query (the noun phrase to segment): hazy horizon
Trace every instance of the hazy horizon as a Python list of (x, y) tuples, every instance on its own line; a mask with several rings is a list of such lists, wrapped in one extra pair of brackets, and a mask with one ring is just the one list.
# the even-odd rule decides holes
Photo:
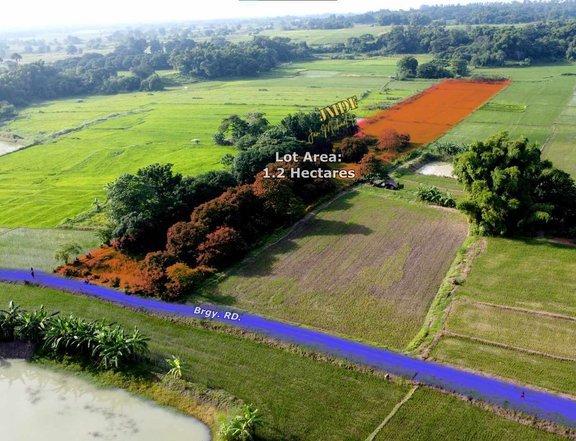
[(71, 0), (53, 0), (48, 3), (35, 0), (21, 0), (10, 4), (0, 9), (0, 25), (2, 31), (46, 29), (58, 26), (69, 27), (104, 25), (137, 25), (208, 20), (260, 18), (292, 15), (297, 16), (329, 14), (361, 13), (383, 9), (395, 10), (417, 8), (423, 5), (449, 5), (476, 3), (496, 3), (473, 0), (411, 0), (384, 2), (380, 0), (360, 0), (342, 0), (333, 1), (325, 0), (286, 1), (238, 0), (215, 0), (208, 4), (202, 3), (200, 7), (191, 0), (164, 0), (160, 7), (156, 5), (145, 5), (135, 0), (128, 0), (121, 2), (114, 0), (100, 0), (97, 4), (99, 8), (92, 10), (78, 7), (78, 2)]

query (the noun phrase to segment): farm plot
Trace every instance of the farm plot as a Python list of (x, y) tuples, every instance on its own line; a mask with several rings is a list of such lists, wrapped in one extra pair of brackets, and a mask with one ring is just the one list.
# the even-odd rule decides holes
[(0, 230), (0, 267), (7, 268), (26, 268), (33, 267), (40, 270), (50, 271), (60, 264), (54, 257), (55, 252), (60, 246), (74, 243), (79, 245), (83, 253), (98, 246), (99, 242), (94, 231), (84, 231), (74, 230), (18, 228), (9, 230)]
[(399, 132), (410, 134), (412, 143), (421, 144), (430, 142), (438, 138), (497, 93), (508, 85), (509, 81), (495, 82), (490, 82), (455, 80), (447, 80), (430, 88), (418, 95), (404, 101), (381, 113), (362, 122), (361, 126), (365, 134), (380, 136), (385, 129), (395, 129)]
[[(42, 141), (39, 145), (0, 157), (0, 226), (54, 227), (67, 218), (89, 210), (95, 198), (104, 198), (104, 185), (124, 173), (131, 173), (154, 162), (173, 163), (175, 170), (192, 175), (224, 167), (219, 160), (227, 153), (236, 154), (235, 148), (216, 146), (212, 138), (222, 119), (233, 114), (241, 115), (250, 112), (264, 112), (271, 122), (275, 123), (288, 114), (325, 106), (354, 95), (361, 97), (359, 115), (366, 116), (374, 112), (369, 109), (385, 99), (397, 101), (429, 87), (434, 81), (393, 82), (385, 92), (380, 90), (394, 72), (397, 59), (387, 58), (380, 60), (331, 60), (294, 64), (253, 80), (199, 82), (172, 88), (162, 92), (125, 94), (113, 96), (95, 96), (41, 103), (23, 110), (16, 119), (3, 128), (31, 140), (38, 139)], [(192, 143), (191, 139), (201, 139), (199, 144)]]
[(573, 373), (576, 369), (576, 363), (528, 353), (489, 344), (485, 344), (465, 338), (448, 336), (442, 338), (439, 343), (431, 352), (432, 359), (496, 375), (505, 378), (514, 379), (523, 383), (546, 388), (554, 391), (567, 393), (576, 396), (576, 377)]
[(475, 300), (566, 315), (576, 317), (576, 248), (534, 240), (515, 240), (496, 238), (489, 238), (486, 251), (474, 262), (474, 266), (464, 285), (459, 290), (460, 294)]
[(576, 65), (565, 63), (554, 65), (545, 65), (529, 67), (478, 69), (475, 74), (505, 76), (512, 81), (509, 87), (491, 99), (489, 103), (476, 111), (442, 137), (440, 142), (468, 143), (480, 139), (485, 139), (502, 130), (508, 131), (512, 137), (525, 136), (540, 147), (548, 140), (543, 152), (544, 157), (553, 161), (556, 166), (572, 174), (576, 173), (576, 152), (574, 141), (576, 137), (576, 101), (574, 97), (574, 91), (576, 87), (576, 76), (572, 75), (575, 71)]
[(297, 323), (395, 349), (402, 349), (418, 331), (441, 282), (467, 233), (467, 225), (460, 213), (412, 203), (389, 196), (383, 191), (376, 193), (370, 189), (360, 189), (341, 197), (306, 222), (298, 226), (280, 241), (248, 259), (229, 273), (221, 283), (208, 289), (206, 294), (232, 299), (231, 303), (236, 307), (272, 317)]
[(526, 384), (531, 384), (576, 396), (576, 384), (574, 380), (576, 348), (576, 248), (534, 240), (514, 240), (489, 237), (486, 251), (475, 260), (471, 271), (463, 285), (457, 291), (459, 299), (452, 309), (447, 322), (447, 333), (432, 350), (430, 356), (434, 359), (516, 380)]
[(453, 396), (439, 393), (420, 387), (414, 394), (410, 400), (406, 402), (377, 436), (376, 441), (410, 440), (415, 441), (441, 440), (462, 440), (491, 441), (496, 440), (519, 441), (543, 441), (565, 439), (560, 436), (544, 432), (535, 428), (521, 425), (517, 423), (500, 418), (488, 411), (468, 404)]
[(520, 311), (516, 311), (475, 303), (460, 302), (452, 309), (448, 323), (448, 330), (465, 335), (488, 340), (511, 346), (566, 358), (576, 358), (576, 320), (566, 320), (551, 316), (541, 315)]

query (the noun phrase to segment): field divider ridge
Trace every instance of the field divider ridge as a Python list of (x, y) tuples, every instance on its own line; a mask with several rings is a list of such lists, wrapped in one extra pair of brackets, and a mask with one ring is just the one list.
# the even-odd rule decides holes
[(443, 331), (443, 336), (454, 337), (470, 340), (489, 345), (503, 348), (536, 355), (542, 356), (554, 359), (561, 361), (572, 362), (576, 363), (576, 358), (565, 357), (561, 356), (554, 355), (544, 352), (529, 349), (498, 342), (455, 332), (447, 330)]
[(374, 441), (374, 440), (378, 434), (395, 415), (399, 410), (413, 395), (419, 386), (415, 384), (402, 399), (400, 402), (395, 405), (395, 406), (382, 422), (368, 437), (365, 441)]
[(457, 299), (463, 303), (475, 304), (501, 309), (514, 311), (517, 312), (522, 312), (528, 314), (538, 315), (565, 320), (572, 321), (576, 321), (576, 317), (568, 316), (561, 314), (544, 311), (533, 310), (526, 308), (503, 305), (487, 302), (475, 300), (466, 296), (464, 296)]

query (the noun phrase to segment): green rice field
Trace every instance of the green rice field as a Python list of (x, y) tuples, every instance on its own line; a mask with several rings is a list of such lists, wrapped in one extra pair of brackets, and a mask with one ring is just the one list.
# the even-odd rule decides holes
[[(149, 316), (97, 300), (43, 288), (5, 284), (0, 284), (0, 307), (13, 300), (27, 309), (35, 309), (42, 303), (49, 310), (95, 320), (103, 317), (127, 328), (136, 326), (151, 339), (150, 348), (156, 354), (178, 354), (187, 367), (186, 379), (213, 389), (221, 389), (259, 408), (267, 422), (260, 435), (271, 440), (326, 440), (331, 441), (365, 439), (374, 431), (409, 390), (409, 386), (387, 381), (381, 378), (303, 356), (281, 348), (271, 347), (242, 337), (204, 328), (192, 322), (187, 325)], [(563, 438), (504, 419), (463, 401), (432, 390), (419, 389), (380, 432), (378, 440), (432, 439), (477, 440), (554, 440)]]
[(54, 257), (55, 251), (61, 246), (73, 243), (79, 245), (83, 252), (96, 248), (100, 242), (93, 231), (89, 231), (58, 229), (43, 229), (17, 228), (0, 230), (0, 268), (15, 268), (19, 269), (33, 267), (38, 270), (50, 271), (62, 263), (57, 261)]
[(468, 143), (478, 139), (483, 140), (502, 130), (508, 131), (512, 137), (524, 136), (540, 147), (546, 143), (543, 155), (557, 166), (574, 175), (576, 171), (576, 105), (574, 94), (576, 87), (576, 76), (563, 74), (576, 73), (576, 64), (567, 64), (481, 69), (476, 69), (473, 73), (479, 75), (494, 75), (510, 78), (513, 82), (489, 102), (460, 123), (444, 136), (440, 141), (463, 143)]
[(410, 400), (406, 402), (377, 436), (376, 441), (398, 441), (402, 440), (419, 441), (427, 441), (433, 439), (440, 439), (454, 441), (544, 441), (560, 439), (565, 439), (560, 436), (543, 432), (533, 427), (523, 426), (511, 421), (502, 419), (486, 410), (466, 404), (461, 400), (455, 397), (420, 388), (414, 394)]
[[(211, 139), (222, 119), (232, 114), (244, 114), (250, 112), (264, 112), (273, 124), (291, 112), (322, 107), (352, 95), (363, 96), (358, 114), (363, 117), (378, 112), (377, 106), (402, 99), (430, 86), (432, 81), (390, 82), (389, 76), (395, 72), (396, 57), (366, 60), (327, 60), (290, 65), (267, 76), (252, 80), (198, 82), (172, 88), (163, 92), (84, 97), (43, 103), (22, 110), (16, 120), (0, 129), (16, 133), (30, 141), (36, 140), (40, 144), (0, 158), (0, 227), (54, 227), (63, 221), (89, 209), (95, 197), (104, 198), (104, 185), (122, 174), (156, 162), (173, 163), (177, 171), (194, 174), (221, 168), (220, 159), (225, 153), (236, 153), (233, 148), (216, 146)], [(201, 139), (197, 146), (191, 139)]]

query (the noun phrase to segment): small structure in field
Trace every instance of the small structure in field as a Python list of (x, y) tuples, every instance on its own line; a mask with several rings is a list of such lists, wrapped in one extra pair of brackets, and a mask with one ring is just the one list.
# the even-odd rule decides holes
[(191, 142), (197, 145), (198, 144), (200, 143), (200, 139), (195, 139), (197, 138), (193, 139), (192, 138)]

